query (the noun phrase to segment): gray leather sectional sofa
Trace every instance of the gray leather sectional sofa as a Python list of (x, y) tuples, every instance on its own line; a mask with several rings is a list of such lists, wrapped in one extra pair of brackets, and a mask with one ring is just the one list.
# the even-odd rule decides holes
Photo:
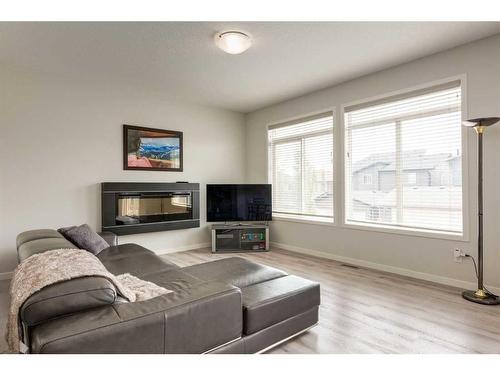
[[(129, 273), (175, 292), (146, 301), (130, 303), (117, 296), (115, 290), (108, 280), (100, 277), (87, 277), (66, 281), (46, 287), (29, 298), (22, 307), (20, 313), (24, 342), (28, 345), (30, 353), (255, 353), (264, 351), (314, 326), (318, 321), (318, 310), (320, 302), (320, 284), (284, 272), (237, 257), (233, 257), (182, 268), (159, 257), (151, 251), (136, 244), (116, 245), (116, 237), (111, 234), (102, 235), (111, 246), (97, 255), (110, 272), (116, 274)], [(34, 254), (53, 249), (76, 247), (54, 230), (44, 229), (21, 233), (17, 239), (18, 256), (20, 261)]]

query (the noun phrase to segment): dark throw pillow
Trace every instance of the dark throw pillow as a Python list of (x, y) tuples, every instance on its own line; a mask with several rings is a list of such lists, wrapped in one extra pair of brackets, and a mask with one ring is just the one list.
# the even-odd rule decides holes
[(67, 235), (66, 233), (70, 230), (74, 228), (76, 228), (76, 226), (71, 226), (69, 227), (65, 227), (57, 229), (57, 230), (66, 240), (71, 241), (71, 240)]
[(110, 245), (101, 237), (87, 224), (83, 224), (83, 225), (71, 227), (64, 228), (60, 228), (58, 231), (65, 237), (70, 241), (80, 248), (88, 251), (95, 255), (96, 255), (106, 248)]

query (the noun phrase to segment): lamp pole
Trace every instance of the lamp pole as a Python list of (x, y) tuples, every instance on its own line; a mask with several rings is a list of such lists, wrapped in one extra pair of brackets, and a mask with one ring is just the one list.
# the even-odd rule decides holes
[(483, 256), (483, 135), (487, 127), (492, 125), (500, 121), (500, 118), (496, 117), (490, 117), (488, 118), (483, 118), (473, 119), (463, 122), (463, 125), (467, 127), (473, 127), (477, 134), (478, 154), (477, 158), (478, 180), (478, 258), (477, 271), (478, 285), (476, 291), (464, 291), (462, 294), (463, 298), (472, 302), (489, 305), (493, 305), (500, 304), (500, 298), (487, 290), (484, 286), (484, 272), (483, 265), (484, 261)]

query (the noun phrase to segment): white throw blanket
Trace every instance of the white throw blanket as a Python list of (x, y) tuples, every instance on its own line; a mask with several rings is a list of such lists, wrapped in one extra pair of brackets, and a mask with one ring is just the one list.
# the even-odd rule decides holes
[(19, 310), (25, 301), (33, 294), (45, 287), (61, 281), (88, 276), (98, 276), (106, 278), (113, 283), (118, 293), (124, 297), (130, 302), (147, 300), (173, 291), (168, 290), (150, 282), (139, 279), (129, 274), (115, 276), (108, 271), (97, 257), (85, 250), (77, 249), (57, 249), (34, 255), (21, 262), (16, 269), (10, 285), (10, 292), (11, 302), (7, 324), (7, 332), (6, 339), (11, 352), (19, 352), (20, 345), (19, 336)]

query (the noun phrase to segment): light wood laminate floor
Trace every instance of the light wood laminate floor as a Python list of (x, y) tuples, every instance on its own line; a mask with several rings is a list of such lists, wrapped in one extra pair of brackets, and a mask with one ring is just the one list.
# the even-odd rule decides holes
[(212, 254), (207, 248), (165, 255), (167, 259), (181, 266), (185, 266), (231, 256), (239, 256), (284, 270), (289, 273), (321, 282), (320, 324), (307, 332), (273, 349), (270, 353), (500, 353), (500, 306), (484, 306), (471, 303), (462, 299), (460, 289), (378, 271), (351, 267), (335, 261), (300, 254), (279, 249), (266, 253)]
[[(467, 302), (461, 298), (459, 289), (378, 271), (347, 266), (338, 262), (277, 249), (267, 253), (212, 254), (207, 248), (164, 255), (165, 258), (181, 266), (185, 266), (232, 256), (237, 256), (282, 269), (289, 273), (321, 282), (320, 324), (305, 333), (273, 349), (269, 353), (500, 353), (500, 306), (483, 306)], [(0, 282), (0, 353), (5, 347), (3, 340), (8, 303), (7, 282)]]

